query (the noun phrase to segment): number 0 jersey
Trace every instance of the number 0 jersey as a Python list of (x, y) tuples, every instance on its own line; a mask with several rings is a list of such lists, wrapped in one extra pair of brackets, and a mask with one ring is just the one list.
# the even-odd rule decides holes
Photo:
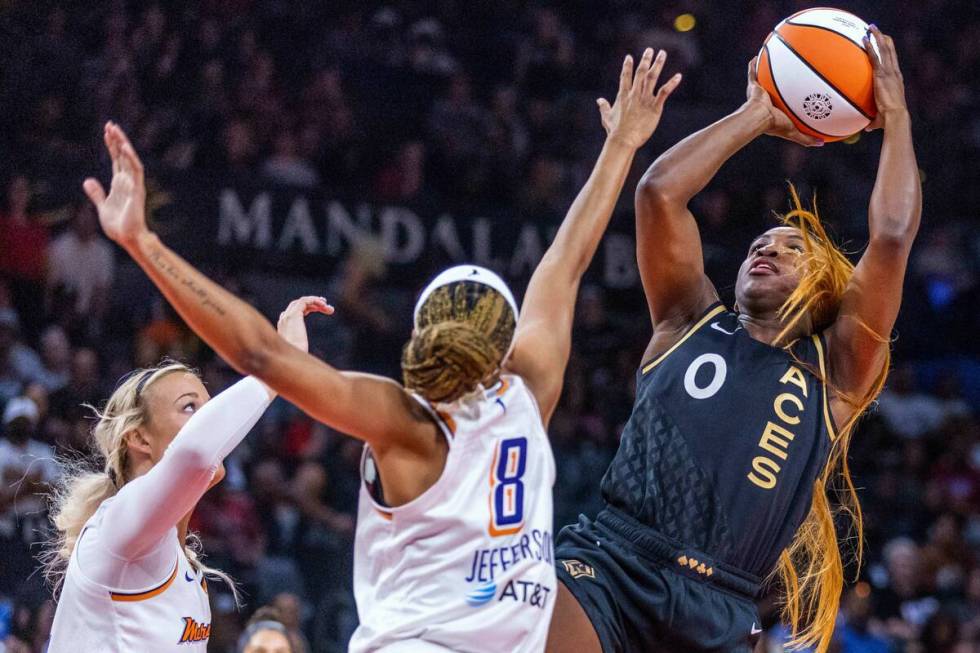
[(601, 484), (604, 501), (679, 545), (692, 547), (740, 570), (761, 577), (768, 575), (810, 509), (814, 482), (825, 465), (834, 433), (826, 387), (824, 346), (820, 335), (800, 339), (793, 345), (793, 354), (753, 339), (739, 324), (738, 315), (715, 303), (674, 347), (640, 369), (633, 412), (624, 430), (618, 451)]
[(439, 423), (450, 446), (441, 479), (419, 497), (400, 507), (387, 507), (379, 498), (383, 495), (370, 449), (365, 446), (355, 547), (354, 588), (361, 623), (350, 642), (350, 652), (384, 651), (535, 652), (544, 650), (556, 593), (552, 535), (555, 462), (536, 402), (521, 378), (506, 374), (494, 388), (445, 412), (420, 401)]

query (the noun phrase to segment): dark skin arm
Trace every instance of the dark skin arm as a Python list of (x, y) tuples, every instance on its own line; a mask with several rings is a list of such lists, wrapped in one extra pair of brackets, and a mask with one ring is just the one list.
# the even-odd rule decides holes
[[(837, 389), (849, 395), (860, 397), (870, 390), (882, 367), (888, 350), (888, 338), (897, 317), (901, 302), (904, 277), (911, 248), (919, 227), (922, 207), (920, 179), (912, 139), (909, 116), (904, 94), (904, 85), (893, 40), (872, 26), (871, 30), (880, 49), (880, 58), (865, 40), (874, 70), (874, 85), (878, 116), (868, 130), (883, 128), (883, 139), (878, 172), (869, 207), (869, 242), (845, 291), (838, 318), (826, 332), (831, 380)], [(838, 398), (834, 400), (834, 412), (839, 424), (851, 416), (854, 409)]]
[(627, 56), (622, 69), (618, 93), (613, 107), (604, 99), (598, 100), (603, 125), (607, 133), (607, 138), (591, 175), (571, 206), (552, 243), (531, 278), (516, 332), (514, 350), (504, 367), (525, 379), (536, 398), (546, 425), (554, 411), (561, 393), (565, 368), (570, 354), (572, 325), (576, 298), (581, 279), (590, 263), (611, 217), (637, 149), (649, 139), (659, 122), (665, 101), (680, 81), (680, 75), (675, 75), (655, 93), (656, 83), (667, 56), (662, 50), (654, 59), (653, 50), (648, 48), (634, 71), (632, 58)]
[[(147, 227), (145, 217), (145, 184), (142, 164), (123, 131), (111, 122), (105, 128), (105, 141), (113, 162), (113, 181), (108, 197), (97, 180), (87, 179), (83, 187), (98, 209), (100, 223), (107, 236), (125, 248), (194, 331), (240, 373), (255, 376), (317, 420), (371, 444), (385, 484), (387, 500), (395, 505), (418, 496), (440, 476), (448, 447), (434, 422), (397, 382), (379, 376), (339, 371), (285, 341), (257, 310), (220, 287), (163, 244)], [(307, 312), (329, 312), (312, 297), (291, 304), (279, 320), (301, 320)]]
[(705, 275), (700, 236), (696, 221), (688, 206), (691, 199), (707, 185), (725, 162), (761, 134), (775, 135), (805, 145), (818, 145), (820, 141), (799, 132), (786, 115), (773, 106), (768, 96), (755, 80), (755, 59), (749, 65), (749, 80), (746, 103), (735, 112), (683, 140), (659, 157), (645, 173), (637, 189), (635, 198), (638, 264), (655, 333), (644, 357), (650, 359), (669, 348), (710, 304), (718, 300), (717, 291)]

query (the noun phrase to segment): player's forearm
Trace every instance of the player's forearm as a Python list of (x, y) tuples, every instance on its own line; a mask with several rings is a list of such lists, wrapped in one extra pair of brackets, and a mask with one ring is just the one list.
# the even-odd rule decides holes
[(914, 238), (918, 229), (921, 213), (921, 182), (915, 155), (908, 112), (900, 112), (886, 117), (878, 173), (869, 208), (869, 235), (871, 240), (890, 242), (900, 245), (909, 246)]
[(541, 264), (558, 266), (567, 273), (569, 281), (578, 281), (588, 268), (611, 218), (626, 179), (636, 151), (632, 145), (612, 135), (606, 141), (589, 178), (573, 202)]
[(193, 330), (234, 368), (243, 374), (261, 376), (260, 362), (266, 359), (264, 352), (278, 341), (278, 336), (269, 322), (252, 307), (216, 284), (163, 244), (153, 232), (147, 232), (126, 245), (127, 251), (147, 274), (170, 303)]
[(754, 103), (749, 102), (733, 113), (684, 139), (657, 158), (644, 175), (637, 190), (637, 200), (646, 199), (684, 206), (711, 181), (723, 164), (746, 145), (765, 132), (768, 121), (768, 111)]

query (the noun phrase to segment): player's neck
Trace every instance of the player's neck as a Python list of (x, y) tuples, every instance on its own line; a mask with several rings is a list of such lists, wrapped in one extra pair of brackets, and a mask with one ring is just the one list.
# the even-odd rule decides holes
[(738, 318), (741, 325), (752, 338), (759, 341), (772, 346), (781, 346), (800, 338), (806, 325), (799, 325), (786, 335), (783, 341), (776, 342), (785, 327), (785, 325), (776, 312), (754, 315), (743, 313), (739, 314)]

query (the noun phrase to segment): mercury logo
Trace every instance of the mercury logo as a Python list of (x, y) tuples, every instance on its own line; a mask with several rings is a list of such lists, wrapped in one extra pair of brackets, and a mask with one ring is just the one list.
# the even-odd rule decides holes
[(812, 93), (803, 100), (803, 109), (805, 114), (809, 117), (816, 120), (822, 120), (828, 118), (831, 114), (833, 107), (830, 96), (820, 93)]

